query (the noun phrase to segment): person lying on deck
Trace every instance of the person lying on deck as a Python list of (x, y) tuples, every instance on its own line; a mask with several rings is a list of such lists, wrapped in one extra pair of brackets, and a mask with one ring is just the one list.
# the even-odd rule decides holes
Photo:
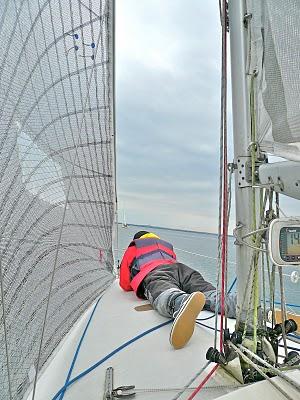
[[(194, 331), (195, 323), (199, 313), (203, 308), (215, 312), (217, 291), (215, 287), (204, 279), (200, 273), (184, 264), (177, 261), (172, 244), (165, 241), (155, 234), (147, 231), (139, 231), (134, 236), (132, 241), (125, 252), (120, 267), (120, 287), (126, 291), (135, 291), (138, 297), (148, 299), (154, 309), (163, 316), (170, 317), (174, 319), (170, 334), (170, 343), (176, 349), (182, 348), (190, 339)], [(228, 294), (225, 298), (228, 318), (236, 318), (236, 295)], [(220, 311), (220, 297), (218, 302)]]

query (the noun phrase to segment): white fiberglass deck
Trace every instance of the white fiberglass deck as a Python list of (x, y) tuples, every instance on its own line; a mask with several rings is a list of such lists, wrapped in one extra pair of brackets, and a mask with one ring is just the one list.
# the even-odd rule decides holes
[[(139, 338), (136, 338), (148, 330), (168, 321), (153, 310), (143, 311), (136, 311), (134, 307), (147, 303), (136, 298), (134, 294), (122, 292), (116, 281), (100, 300), (86, 333), (71, 374), (70, 381), (97, 364), (106, 357), (105, 361), (69, 386), (64, 395), (55, 396), (64, 385), (79, 341), (94, 307), (90, 309), (65, 340), (63, 344), (47, 366), (38, 382), (35, 400), (66, 399), (64, 400), (102, 399), (105, 379), (105, 372), (108, 367), (114, 367), (114, 388), (125, 385), (135, 385), (137, 393), (135, 398), (148, 400), (153, 399), (174, 399), (179, 390), (187, 384), (206, 363), (205, 355), (208, 348), (213, 345), (214, 331), (202, 326), (197, 326), (194, 335), (186, 347), (180, 350), (174, 350), (169, 343), (170, 323)], [(253, 399), (254, 390), (258, 390), (257, 394), (264, 393), (264, 399), (282, 399), (267, 381), (250, 386), (239, 388), (239, 383), (220, 368), (216, 374), (210, 379), (205, 387), (195, 398), (208, 400), (228, 394), (227, 399), (241, 398), (246, 399)], [(211, 369), (212, 363), (203, 374), (195, 380), (191, 387), (197, 386)], [(193, 390), (189, 389), (179, 399), (187, 399)], [(210, 316), (209, 312), (202, 312), (201, 317)], [(293, 396), (299, 396), (296, 392), (289, 388)], [(203, 323), (213, 325), (214, 319)], [(300, 372), (296, 371), (297, 376), (299, 381)], [(31, 396), (26, 395), (26, 399), (30, 400)], [(230, 321), (233, 329), (234, 321)], [(300, 397), (291, 397), (296, 399)]]

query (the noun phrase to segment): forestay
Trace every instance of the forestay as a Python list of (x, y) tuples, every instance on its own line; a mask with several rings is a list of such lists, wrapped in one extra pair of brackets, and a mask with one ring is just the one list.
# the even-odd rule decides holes
[(261, 150), (291, 160), (300, 161), (300, 83), (299, 79), (300, 71), (300, 28), (299, 24), (300, 16), (299, 0), (247, 0), (247, 10), (249, 17), (248, 22), (250, 29), (248, 29), (249, 38), (248, 43), (248, 74), (257, 74), (255, 81), (255, 90), (257, 94), (257, 100), (255, 114), (257, 125), (257, 137)]
[(1, 297), (0, 303), (0, 399), (21, 399), (27, 388), (35, 383), (36, 375), (75, 322), (93, 301), (113, 281), (112, 232), (115, 196), (113, 106), (113, 0), (52, 1), (48, 0), (7, 0), (0, 2), (0, 25), (1, 35), (0, 68), (0, 258)]

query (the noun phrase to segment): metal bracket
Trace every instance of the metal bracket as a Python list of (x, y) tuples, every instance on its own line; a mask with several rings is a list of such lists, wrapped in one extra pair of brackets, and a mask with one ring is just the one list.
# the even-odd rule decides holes
[(237, 162), (235, 165), (237, 166), (238, 180), (238, 187), (241, 188), (247, 187), (251, 187), (260, 183), (259, 178), (259, 169), (261, 165), (266, 163), (267, 159), (263, 157), (259, 158), (255, 163), (254, 178), (254, 185), (252, 185), (252, 161), (250, 156), (241, 156), (237, 158)]
[[(247, 187), (251, 187), (251, 183), (248, 182), (249, 174), (247, 171), (249, 167), (249, 162), (251, 166), (251, 157), (249, 156), (241, 156), (237, 158), (236, 166), (237, 164), (237, 173), (238, 187), (241, 188)], [(251, 177), (251, 173), (250, 171), (250, 175)]]
[(134, 397), (136, 393), (132, 391), (135, 387), (134, 385), (124, 386), (120, 386), (114, 389), (113, 386), (113, 372), (114, 372), (112, 367), (110, 367), (106, 369), (105, 382), (105, 386), (104, 391), (103, 400), (124, 399), (128, 399)]

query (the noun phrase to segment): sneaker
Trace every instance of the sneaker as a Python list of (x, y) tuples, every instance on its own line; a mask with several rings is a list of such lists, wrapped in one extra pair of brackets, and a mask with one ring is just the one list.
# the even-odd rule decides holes
[(205, 295), (201, 292), (193, 292), (182, 305), (179, 310), (175, 319), (172, 326), (169, 339), (171, 344), (175, 349), (179, 349), (185, 346), (190, 339), (194, 331), (195, 321), (198, 315), (203, 308), (205, 303)]

